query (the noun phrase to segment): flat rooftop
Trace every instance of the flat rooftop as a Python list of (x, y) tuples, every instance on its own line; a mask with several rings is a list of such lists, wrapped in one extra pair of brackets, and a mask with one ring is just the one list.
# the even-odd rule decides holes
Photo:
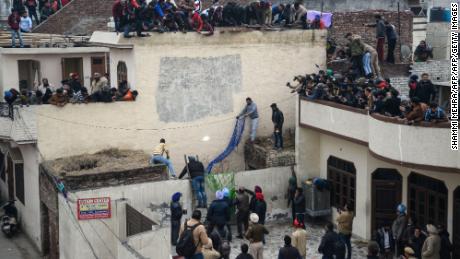
[(41, 167), (41, 171), (53, 176), (63, 181), (67, 189), (72, 190), (77, 190), (128, 184), (132, 184), (151, 181), (166, 180), (168, 176), (165, 165), (150, 165), (149, 160), (150, 156), (143, 151), (134, 150), (108, 149), (92, 154), (86, 154), (56, 159), (42, 162)]

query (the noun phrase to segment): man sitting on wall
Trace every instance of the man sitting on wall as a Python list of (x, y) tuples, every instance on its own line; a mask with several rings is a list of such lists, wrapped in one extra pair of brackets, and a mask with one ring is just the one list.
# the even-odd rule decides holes
[[(171, 178), (176, 179), (176, 175), (172, 164), (170, 160), (169, 154), (169, 150), (167, 148), (165, 143), (165, 139), (161, 138), (163, 139), (160, 139), (160, 144), (156, 146), (153, 152), (153, 154), (150, 161), (151, 164), (160, 163), (164, 164), (168, 167), (171, 177)], [(166, 158), (162, 155), (166, 154)]]
[(69, 102), (69, 99), (66, 93), (65, 94), (63, 88), (58, 88), (60, 89), (57, 89), (55, 94), (50, 98), (49, 103), (53, 105), (55, 105), (59, 107), (62, 107)]
[(422, 40), (416, 48), (415, 52), (414, 53), (414, 61), (417, 62), (426, 62), (428, 59), (433, 58), (433, 50), (431, 46), (427, 44), (425, 40)]

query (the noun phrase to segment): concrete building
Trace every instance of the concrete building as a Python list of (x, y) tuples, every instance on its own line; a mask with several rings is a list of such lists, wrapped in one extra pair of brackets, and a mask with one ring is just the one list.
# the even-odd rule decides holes
[[(320, 177), (330, 180), (332, 184), (331, 206), (340, 207), (347, 203), (355, 205), (356, 216), (353, 234), (368, 239), (377, 228), (391, 223), (395, 216), (397, 205), (402, 202), (408, 206), (408, 214), (421, 226), (430, 223), (446, 225), (456, 247), (460, 247), (460, 209), (460, 153), (450, 150), (450, 134), (448, 125), (438, 125), (434, 126), (424, 125), (411, 126), (394, 119), (374, 114), (369, 115), (367, 110), (362, 110), (324, 101), (311, 101), (299, 97), (298, 104), (298, 120), (296, 142), (296, 160), (298, 167), (297, 172), (303, 175), (303, 180), (315, 177)], [(457, 248), (456, 257), (460, 256)]]
[[(15, 107), (13, 119), (1, 116), (0, 131), (1, 147), (0, 168), (5, 169), (5, 176), (0, 182), (2, 198), (16, 198), (22, 227), (44, 255), (59, 252), (62, 258), (80, 258), (80, 248), (84, 249), (81, 255), (86, 256), (92, 253), (79, 229), (86, 233), (96, 227), (102, 237), (112, 236), (107, 245), (119, 252), (118, 258), (123, 258), (127, 248), (118, 247), (119, 243), (100, 221), (78, 225), (61, 219), (69, 217), (68, 211), (75, 211), (76, 204), (68, 201), (60, 194), (49, 200), (39, 188), (40, 180), (39, 166), (44, 161), (52, 161), (65, 157), (93, 154), (105, 149), (115, 148), (137, 150), (150, 153), (161, 138), (166, 138), (176, 171), (183, 168), (183, 154), (197, 154), (205, 165), (225, 148), (231, 135), (236, 116), (244, 106), (246, 97), (251, 96), (259, 107), (260, 121), (258, 135), (269, 136), (272, 132), (270, 103), (276, 102), (284, 113), (286, 129), (295, 127), (295, 96), (284, 86), (294, 74), (312, 73), (317, 70), (315, 64), (323, 67), (325, 63), (325, 31), (294, 30), (273, 32), (253, 31), (236, 32), (222, 29), (212, 37), (205, 37), (195, 33), (179, 34), (163, 34), (148, 38), (124, 39), (114, 33), (95, 33), (86, 47), (56, 48), (0, 49), (0, 83), (2, 92), (10, 88), (33, 90), (35, 83), (46, 76), (56, 88), (72, 72), (79, 72), (85, 86), (89, 86), (93, 72), (110, 73), (111, 87), (118, 87), (118, 80), (125, 79), (140, 93), (135, 102), (69, 104), (62, 108), (49, 105), (36, 105), (28, 107)], [(132, 207), (143, 214), (151, 201), (158, 205), (168, 203), (173, 190), (189, 191), (189, 182), (183, 181), (169, 184), (152, 182), (134, 183), (129, 186), (98, 186), (91, 190), (79, 187), (71, 188), (71, 197), (91, 198), (106, 194), (115, 202), (123, 198), (129, 199)], [(283, 209), (287, 201), (279, 196), (280, 188), (286, 188), (290, 169), (282, 167), (265, 171), (237, 174), (235, 182), (251, 188), (257, 181), (266, 184), (266, 196), (274, 198), (269, 203), (269, 215), (288, 215)], [(234, 172), (245, 170), (244, 148), (240, 148), (224, 161)], [(146, 239), (133, 239), (131, 246), (137, 251), (151, 252), (142, 240), (151, 238), (148, 233)], [(55, 246), (57, 240), (49, 237), (59, 229), (59, 249)], [(105, 249), (100, 240), (93, 240), (97, 249)], [(116, 218), (108, 223), (115, 232)], [(139, 188), (145, 188), (146, 195), (139, 194)], [(95, 252), (107, 255), (108, 249)], [(192, 198), (183, 197), (188, 203)]]

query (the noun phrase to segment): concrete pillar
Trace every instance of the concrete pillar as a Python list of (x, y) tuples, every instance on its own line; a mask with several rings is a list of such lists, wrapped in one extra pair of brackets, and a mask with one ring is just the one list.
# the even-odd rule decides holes
[(115, 202), (114, 203), (114, 208), (112, 209), (113, 213), (112, 217), (114, 218), (114, 231), (116, 235), (117, 235), (121, 242), (127, 241), (127, 235), (126, 214), (126, 206), (129, 202), (129, 200), (124, 198), (113, 201)]
[(296, 152), (296, 162), (297, 166), (296, 170), (298, 181), (303, 181), (309, 178), (316, 177), (320, 177), (320, 136), (319, 132), (313, 130), (308, 128), (302, 127), (299, 124), (300, 120), (299, 116), (309, 116), (305, 114), (300, 114), (299, 110), (300, 106), (299, 105), (300, 100), (298, 97), (296, 108), (296, 123), (297, 121), (296, 130), (295, 142)]

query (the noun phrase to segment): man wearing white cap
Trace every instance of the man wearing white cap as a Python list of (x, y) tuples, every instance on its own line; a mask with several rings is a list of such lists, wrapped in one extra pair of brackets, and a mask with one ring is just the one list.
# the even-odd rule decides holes
[(433, 225), (429, 224), (427, 226), (427, 231), (429, 235), (425, 241), (422, 248), (422, 259), (443, 259), (445, 258), (440, 258), (441, 240), (438, 233), (438, 229)]
[(251, 213), (250, 216), (250, 220), (251, 224), (245, 236), (249, 241), (250, 243), (249, 248), (249, 252), (252, 256), (255, 259), (263, 259), (263, 245), (264, 235), (269, 234), (268, 230), (266, 229), (264, 225), (258, 223), (259, 221), (259, 217), (256, 213)]

